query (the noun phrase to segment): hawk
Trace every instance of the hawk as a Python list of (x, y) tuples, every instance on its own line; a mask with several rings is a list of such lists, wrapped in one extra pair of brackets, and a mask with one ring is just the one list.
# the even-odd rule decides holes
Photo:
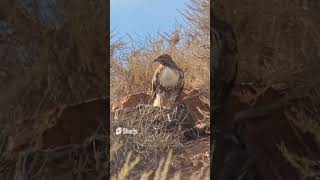
[(184, 74), (182, 70), (177, 66), (170, 56), (166, 54), (163, 54), (153, 60), (153, 64), (154, 63), (156, 62), (160, 64), (154, 73), (152, 81), (152, 89), (153, 95), (157, 96), (156, 97), (154, 101), (153, 106), (161, 107), (170, 109), (171, 108), (172, 108), (177, 101), (181, 93), (184, 86)]

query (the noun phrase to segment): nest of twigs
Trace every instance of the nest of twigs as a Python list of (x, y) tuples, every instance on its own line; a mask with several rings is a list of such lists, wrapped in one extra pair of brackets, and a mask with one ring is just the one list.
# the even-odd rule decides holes
[[(124, 162), (127, 154), (131, 151), (140, 156), (141, 160), (137, 167), (141, 167), (145, 170), (153, 169), (157, 167), (161, 158), (168, 153), (169, 149), (175, 149), (183, 146), (183, 142), (193, 135), (197, 135), (194, 129), (194, 123), (189, 114), (188, 110), (182, 105), (179, 106), (172, 110), (159, 108), (148, 105), (138, 105), (137, 107), (124, 109), (111, 114), (111, 130), (110, 134), (111, 138), (111, 144), (118, 143), (120, 142), (121, 147), (117, 151), (111, 159), (111, 174), (118, 171)], [(123, 133), (119, 134), (119, 126), (122, 130)]]

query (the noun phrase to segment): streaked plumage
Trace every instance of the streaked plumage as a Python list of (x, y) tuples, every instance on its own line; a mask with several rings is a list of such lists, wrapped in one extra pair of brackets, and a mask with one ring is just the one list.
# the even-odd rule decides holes
[(172, 108), (177, 101), (179, 97), (184, 86), (184, 74), (182, 70), (177, 66), (169, 55), (165, 54), (158, 56), (153, 62), (157, 62), (161, 65), (159, 65), (154, 73), (152, 81), (152, 90), (155, 96), (156, 96), (155, 100), (153, 104), (155, 106), (166, 108)]

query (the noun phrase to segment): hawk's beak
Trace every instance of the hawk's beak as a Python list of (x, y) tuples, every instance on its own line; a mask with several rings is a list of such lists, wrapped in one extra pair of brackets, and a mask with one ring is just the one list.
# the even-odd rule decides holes
[(153, 63), (158, 62), (158, 58), (155, 58), (153, 61)]

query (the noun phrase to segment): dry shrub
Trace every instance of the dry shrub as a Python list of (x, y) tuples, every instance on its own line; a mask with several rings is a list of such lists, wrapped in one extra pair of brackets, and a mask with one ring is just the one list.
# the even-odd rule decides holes
[[(182, 147), (182, 143), (185, 139), (185, 133), (192, 132), (193, 125), (181, 110), (174, 111), (176, 110), (159, 109), (149, 105), (141, 105), (133, 108), (124, 109), (112, 114), (110, 118), (111, 120), (112, 128), (110, 132), (111, 138), (111, 142), (121, 142), (121, 147), (113, 151), (113, 155), (111, 163), (111, 172), (112, 174), (119, 171), (129, 152), (133, 151), (135, 155), (139, 155), (141, 160), (137, 166), (141, 171), (136, 171), (130, 175), (141, 175), (142, 170), (146, 171), (155, 168), (158, 164), (160, 159), (171, 149), (176, 149)], [(116, 134), (117, 130), (119, 127), (123, 129), (126, 128), (129, 130), (135, 130), (138, 134)], [(112, 146), (117, 146), (117, 143)]]
[[(169, 54), (177, 64), (185, 73), (185, 89), (200, 89), (209, 90), (210, 72), (210, 47), (209, 42), (210, 38), (209, 27), (209, 0), (191, 0), (189, 6), (181, 13), (189, 23), (187, 27), (181, 26), (177, 24), (170, 32), (160, 33), (147, 36), (142, 41), (134, 41), (130, 36), (128, 41), (121, 39), (117, 39), (116, 35), (111, 36), (111, 73), (110, 90), (111, 102), (115, 99), (131, 94), (142, 92), (147, 92), (151, 90), (151, 82), (153, 74), (158, 64), (153, 64), (151, 60), (164, 53)], [(168, 159), (160, 161), (171, 149), (178, 149), (183, 146), (182, 141), (184, 138), (184, 131), (188, 131), (188, 129), (181, 129), (179, 125), (174, 125), (174, 129), (168, 129), (168, 112), (165, 110), (160, 110), (139, 106), (131, 109), (124, 109), (117, 114), (111, 114), (111, 142), (121, 142), (121, 148), (118, 148), (113, 155), (111, 165), (111, 173), (114, 179), (121, 179), (124, 177), (131, 177), (135, 179), (147, 179), (154, 176), (154, 179), (167, 179), (167, 171), (170, 165), (170, 152)], [(115, 133), (117, 127), (124, 127), (138, 130), (138, 134), (134, 135), (126, 135), (116, 136)], [(140, 157), (139, 161), (132, 160), (135, 164), (129, 164), (129, 155), (136, 155)], [(205, 176), (201, 173), (193, 176), (193, 179), (200, 179)], [(180, 175), (178, 172), (173, 179), (180, 179)], [(204, 101), (209, 101), (209, 96), (203, 96)], [(209, 179), (209, 169), (205, 173), (206, 178)], [(206, 112), (202, 112), (208, 117), (210, 115)], [(159, 165), (158, 169), (154, 172), (153, 170)], [(135, 168), (129, 165), (135, 165)]]
[[(59, 104), (68, 104), (77, 103), (95, 97), (100, 97), (107, 94), (105, 90), (107, 80), (106, 71), (106, 51), (103, 46), (102, 9), (99, 2), (77, 1), (54, 1), (46, 0), (42, 1), (20, 1), (13, 3), (5, 1), (1, 2), (1, 22), (7, 22), (12, 31), (11, 35), (2, 36), (3, 31), (1, 31), (1, 44), (9, 45), (11, 49), (18, 48), (21, 52), (19, 56), (28, 65), (22, 68), (21, 62), (15, 61), (16, 56), (10, 57), (12, 61), (10, 66), (1, 63), (2, 68), (10, 72), (15, 72), (6, 77), (6, 86), (1, 86), (0, 89), (1, 96), (5, 97), (0, 104), (0, 114), (1, 126), (7, 125), (13, 128), (19, 119), (25, 119), (33, 115), (47, 110)], [(59, 12), (59, 17), (62, 22), (57, 29), (45, 25), (46, 23), (55, 22), (58, 18), (54, 15), (55, 11)]]
[(319, 169), (320, 165), (319, 161), (311, 160), (310, 158), (303, 156), (297, 154), (289, 151), (286, 146), (284, 142), (278, 146), (278, 147), (284, 157), (290, 164), (292, 166), (296, 169), (297, 169), (300, 174), (301, 179), (319, 179), (320, 174)]
[[(108, 142), (109, 136), (106, 132), (106, 124), (101, 124), (93, 135), (89, 137), (81, 144), (70, 144), (53, 148), (46, 149), (38, 147), (30, 147), (19, 153), (18, 157), (14, 157), (8, 152), (4, 153), (0, 150), (0, 177), (3, 179), (46, 179), (50, 180), (57, 179), (106, 179), (109, 175), (108, 166), (109, 168), (109, 163), (108, 154), (106, 154), (106, 148), (108, 148)], [(0, 148), (7, 148), (5, 133), (0, 135)]]
[(111, 99), (122, 97), (122, 96), (139, 92), (145, 92), (151, 89), (151, 82), (153, 74), (157, 65), (152, 63), (153, 59), (161, 54), (166, 53), (172, 56), (172, 57), (179, 67), (180, 66), (185, 73), (186, 88), (209, 88), (210, 66), (210, 59), (209, 61), (210, 52), (209, 39), (210, 41), (209, 24), (209, 0), (203, 0), (199, 1), (191, 1), (187, 9), (182, 13), (189, 24), (188, 28), (177, 25), (175, 27), (171, 32), (147, 36), (143, 41), (130, 41), (118, 40), (116, 36), (110, 36), (113, 38), (111, 46)]
[[(293, 128), (297, 138), (303, 146), (302, 148), (308, 152), (313, 152), (319, 154), (320, 150), (319, 145), (319, 102), (315, 103), (319, 97), (319, 57), (320, 22), (318, 10), (320, 6), (320, 3), (315, 1), (294, 1), (286, 0), (279, 2), (267, 3), (261, 0), (257, 1), (237, 1), (227, 0), (221, 1), (219, 0), (212, 4), (212, 10), (217, 16), (222, 17), (232, 25), (235, 31), (238, 40), (239, 54), (240, 52), (238, 83), (251, 83), (258, 93), (254, 96), (262, 96), (269, 87), (283, 92), (289, 97), (304, 96), (310, 98), (306, 103), (298, 104), (294, 111), (287, 111), (286, 115), (292, 126), (287, 128)], [(301, 172), (302, 178), (319, 179), (319, 157), (308, 154), (303, 156), (295, 152), (289, 152), (285, 142), (279, 146), (281, 152), (291, 165)], [(312, 147), (304, 142), (306, 140), (305, 135), (310, 135), (317, 147)]]
[[(319, 107), (320, 103), (319, 98), (320, 97), (319, 88), (311, 88), (307, 94), (308, 100), (307, 102), (302, 102), (286, 110), (285, 114), (290, 123), (291, 127), (294, 131), (297, 139), (300, 141), (301, 147), (306, 153), (304, 154), (300, 154), (287, 148), (286, 143), (287, 142), (283, 142), (277, 146), (281, 152), (283, 156), (293, 167), (297, 169), (300, 174), (302, 179), (320, 179), (320, 173), (319, 166), (320, 168), (319, 160), (319, 156), (315, 156), (315, 154), (319, 154), (320, 148), (320, 122), (318, 118), (320, 114)], [(307, 139), (308, 137), (308, 142), (303, 142)]]
[(153, 74), (158, 64), (153, 64), (152, 61), (153, 59), (163, 53), (167, 53), (170, 54), (177, 64), (177, 65), (181, 67), (185, 73), (186, 88), (191, 88), (204, 86), (208, 87), (209, 77), (209, 69), (208, 60), (203, 62), (202, 57), (197, 56), (201, 53), (202, 49), (195, 44), (191, 43), (185, 47), (174, 48), (176, 49), (165, 48), (165, 44), (164, 41), (149, 41), (149, 40), (145, 42), (147, 47), (155, 47), (151, 50), (140, 49), (136, 50), (128, 57), (122, 61), (116, 58), (112, 58), (111, 63), (111, 95), (114, 99), (122, 96), (139, 92), (146, 92), (151, 90), (151, 82)]
[[(168, 158), (163, 158), (159, 161), (158, 166), (155, 171), (149, 170), (151, 171), (144, 171), (142, 175), (140, 176), (140, 180), (147, 180), (151, 178), (151, 179), (156, 180), (164, 180), (166, 179), (179, 180), (181, 179), (181, 175), (180, 171), (175, 172), (173, 176), (169, 174), (169, 170), (172, 157), (172, 153), (173, 152), (169, 151), (167, 157)], [(136, 165), (140, 160), (139, 156), (134, 159), (135, 160), (130, 160), (133, 152), (129, 152), (129, 153), (126, 160), (121, 169), (118, 173), (111, 176), (111, 180), (123, 180), (128, 178), (130, 173), (130, 171), (132, 171)], [(208, 167), (207, 167), (193, 173), (189, 179), (192, 180), (206, 180), (210, 179), (210, 172)], [(136, 178), (139, 179), (139, 177)]]

